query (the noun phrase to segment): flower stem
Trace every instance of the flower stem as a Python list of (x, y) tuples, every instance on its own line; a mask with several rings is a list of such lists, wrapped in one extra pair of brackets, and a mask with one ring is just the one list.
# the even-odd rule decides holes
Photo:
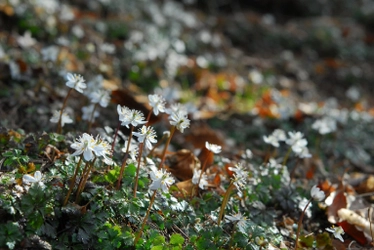
[(170, 130), (170, 135), (166, 142), (162, 155), (162, 158), (158, 168), (159, 170), (162, 169), (163, 165), (165, 161), (166, 156), (166, 152), (169, 145), (172, 137), (175, 131), (176, 127), (174, 126), (172, 126)]
[(303, 210), (298, 222), (297, 233), (296, 233), (295, 250), (299, 249), (298, 248), (299, 234), (300, 234), (301, 226), (304, 215), (307, 208), (311, 202), (313, 198), (311, 198), (308, 202)]
[(63, 105), (60, 111), (60, 116), (58, 121), (57, 130), (56, 132), (60, 134), (62, 130), (62, 118), (63, 110), (65, 109), (67, 102), (69, 96), (71, 95), (73, 88), (70, 88), (70, 89), (67, 94), (63, 102)]
[(138, 164), (136, 174), (135, 182), (134, 187), (133, 196), (136, 197), (137, 188), (138, 186), (138, 182), (140, 166), (142, 155), (144, 144), (145, 143), (140, 143), (139, 148)]
[(93, 167), (95, 162), (97, 158), (95, 157), (93, 161), (88, 164), (88, 168), (86, 169), (85, 167), (85, 170), (82, 175), (82, 177), (79, 184), (77, 191), (75, 203), (78, 203), (80, 199), (80, 195), (82, 192), (88, 179), (90, 173), (92, 168)]
[(123, 176), (124, 169), (126, 165), (127, 160), (130, 146), (132, 137), (133, 129), (134, 131), (134, 126), (131, 126), (129, 137), (126, 149), (126, 152), (121, 166), (120, 173), (117, 183), (116, 189), (119, 190), (120, 188), (121, 183)]
[(226, 205), (227, 205), (230, 195), (231, 192), (235, 186), (234, 183), (234, 181), (232, 181), (226, 191), (222, 202), (218, 219), (217, 223), (219, 227), (221, 220), (222, 220)]
[(151, 115), (153, 111), (153, 108), (150, 109), (152, 110), (150, 110), (146, 119), (146, 124), (144, 125), (148, 126), (150, 121)]
[(75, 172), (70, 184), (69, 190), (67, 194), (63, 203), (63, 206), (66, 206), (68, 202), (70, 196), (74, 187), (77, 175), (79, 171), (79, 167), (80, 168), (83, 157), (83, 153), (80, 157), (79, 161), (76, 167)]
[(150, 203), (145, 216), (142, 222), (140, 230), (137, 235), (134, 241), (134, 245), (136, 245), (142, 234), (147, 220), (150, 213), (150, 211), (154, 202), (156, 196), (157, 190), (154, 190), (154, 192), (151, 198)]
[(283, 161), (282, 166), (285, 166), (289, 157), (290, 154), (292, 150), (292, 147), (290, 147), (285, 156)]

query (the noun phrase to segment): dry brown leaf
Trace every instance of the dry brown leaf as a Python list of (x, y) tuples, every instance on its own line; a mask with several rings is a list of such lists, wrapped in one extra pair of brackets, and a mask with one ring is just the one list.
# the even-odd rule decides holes
[(176, 197), (181, 197), (185, 198), (186, 197), (190, 197), (191, 195), (192, 189), (193, 191), (194, 184), (192, 183), (192, 179), (188, 179), (190, 180), (181, 181), (183, 182), (178, 182), (176, 185), (178, 188), (180, 192), (176, 192), (172, 194)]
[(191, 124), (189, 131), (189, 134), (185, 136), (186, 141), (191, 143), (192, 144), (194, 148), (204, 148), (206, 142), (219, 145), (223, 147), (224, 147), (224, 142), (220, 134), (215, 131), (209, 127), (209, 125), (203, 122), (197, 122), (199, 123), (195, 123)]
[(200, 167), (200, 162), (198, 158), (189, 150), (185, 149), (183, 149), (166, 157), (166, 166), (167, 164), (169, 170), (174, 176), (180, 180), (184, 181), (185, 180), (191, 179), (193, 175), (193, 169), (197, 168), (198, 170)]
[(362, 242), (360, 242), (361, 244), (365, 244), (368, 242), (363, 242), (362, 237), (359, 237), (359, 232), (360, 230), (361, 231), (365, 234), (367, 241), (371, 241), (374, 236), (374, 231), (372, 234), (372, 230), (374, 230), (374, 224), (369, 222), (369, 221), (352, 210), (344, 208), (343, 208), (338, 211), (338, 215), (341, 220), (355, 226), (359, 231), (350, 231), (351, 229), (344, 225), (344, 223), (340, 223), (343, 228), (346, 232), (350, 232), (350, 235), (356, 239), (357, 240)]
[(347, 200), (345, 194), (343, 190), (341, 190), (331, 194), (331, 195), (335, 195), (335, 196), (331, 205), (329, 207), (328, 205), (327, 211), (328, 221), (333, 224), (336, 224), (339, 220), (338, 212), (340, 209), (347, 208)]

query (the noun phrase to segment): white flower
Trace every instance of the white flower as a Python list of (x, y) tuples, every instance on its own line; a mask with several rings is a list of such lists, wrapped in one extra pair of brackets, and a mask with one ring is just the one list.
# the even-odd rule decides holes
[(277, 138), (272, 135), (268, 135), (270, 136), (263, 136), (263, 139), (265, 143), (270, 144), (274, 147), (279, 147), (279, 142)]
[(245, 186), (247, 182), (248, 175), (248, 171), (246, 171), (240, 163), (239, 163), (234, 166), (236, 167), (230, 167), (228, 168), (229, 170), (234, 172), (234, 184), (237, 188), (239, 192), (239, 196), (243, 195), (242, 194), (241, 191)]
[(83, 154), (85, 160), (87, 161), (91, 161), (95, 156), (94, 151), (95, 153), (95, 146), (97, 146), (97, 141), (90, 135), (86, 133), (84, 133), (80, 138), (73, 143), (71, 144), (71, 148), (72, 148), (76, 150), (71, 156), (77, 156)]
[(216, 154), (220, 153), (221, 151), (221, 146), (214, 144), (210, 144), (210, 143), (206, 141), (205, 146), (208, 150)]
[(104, 158), (104, 162), (109, 165), (113, 165), (113, 161), (107, 156), (110, 155), (111, 155), (111, 146), (106, 142), (98, 138), (96, 138), (96, 145), (93, 146), (93, 150), (96, 156), (99, 157), (101, 157), (100, 156)]
[(36, 41), (33, 37), (32, 39), (31, 33), (30, 31), (26, 31), (23, 36), (19, 36), (17, 39), (18, 44), (23, 48), (27, 48), (32, 46), (36, 44)]
[(159, 113), (160, 112), (165, 112), (165, 101), (163, 97), (159, 95), (155, 94), (156, 95), (148, 95), (149, 103), (150, 105), (153, 109), (154, 114), (157, 116)]
[(336, 131), (337, 127), (336, 120), (330, 117), (324, 117), (324, 118), (317, 120), (312, 124), (312, 128), (316, 130), (321, 134), (327, 134)]
[[(128, 120), (129, 124), (130, 124), (134, 127), (138, 126), (139, 125), (147, 123), (145, 120), (144, 116), (142, 112), (134, 109), (132, 109), (128, 114)], [(128, 127), (128, 125), (125, 126)]]
[(325, 197), (325, 193), (321, 190), (315, 185), (314, 185), (311, 190), (311, 196), (314, 200), (318, 201), (322, 201)]
[(121, 107), (120, 105), (117, 105), (117, 112), (119, 116), (119, 121), (121, 121), (121, 125), (124, 126), (128, 127), (128, 123), (129, 125), (130, 123), (131, 109), (125, 106)]
[(99, 103), (101, 107), (105, 107), (104, 108), (108, 106), (110, 100), (110, 96), (109, 92), (105, 90), (100, 89), (93, 92), (89, 95), (89, 97), (92, 103)]
[(286, 139), (286, 144), (290, 145), (292, 148), (293, 152), (294, 152), (297, 154), (301, 153), (303, 149), (303, 148), (307, 146), (307, 141), (304, 137), (303, 139), (303, 133), (299, 132), (288, 132), (290, 138)]
[(309, 158), (313, 156), (309, 153), (309, 151), (307, 147), (301, 147), (299, 154), (298, 152), (297, 155), (299, 158)]
[(150, 166), (151, 170), (150, 175), (152, 181), (153, 181), (151, 185), (148, 187), (152, 190), (156, 190), (161, 189), (163, 193), (167, 193), (170, 186), (175, 182), (174, 178), (170, 177), (170, 173), (168, 173), (163, 169), (159, 170), (153, 165)]
[(40, 171), (36, 171), (34, 174), (34, 176), (27, 174), (24, 175), (22, 179), (23, 183), (27, 184), (36, 183), (37, 183), (42, 187), (45, 185), (43, 184), (45, 183), (41, 182), (42, 178), (42, 175)]
[(124, 106), (122, 108), (119, 104), (117, 107), (117, 111), (119, 115), (119, 121), (121, 121), (121, 125), (126, 127), (129, 128), (129, 124), (130, 124), (135, 127), (141, 124), (145, 124), (146, 122), (143, 113), (140, 111), (133, 109), (132, 110)]
[(237, 226), (240, 232), (244, 234), (247, 234), (247, 228), (248, 224), (247, 222), (247, 218), (244, 216), (239, 212), (240, 213), (229, 215), (225, 215), (225, 219), (227, 223), (228, 222), (235, 223)]
[(170, 115), (175, 112), (176, 112), (180, 113), (178, 114), (182, 116), (187, 116), (188, 114), (188, 112), (186, 106), (182, 105), (179, 103), (174, 103), (176, 104), (172, 104), (166, 111), (166, 113)]
[(50, 61), (55, 62), (57, 59), (59, 52), (59, 48), (56, 46), (50, 46), (45, 48), (44, 48), (41, 50), (42, 58), (43, 61)]
[(344, 242), (344, 238), (343, 240), (342, 235), (344, 235), (345, 232), (344, 231), (342, 227), (341, 226), (337, 227), (332, 226), (334, 227), (330, 228), (326, 228), (326, 232), (327, 231), (331, 233), (333, 233), (334, 237), (338, 239), (343, 242)]
[(147, 126), (143, 125), (139, 132), (134, 132), (133, 134), (138, 137), (138, 142), (143, 143), (145, 144), (147, 148), (151, 150), (152, 148), (152, 143), (157, 143), (156, 136), (155, 132), (152, 127)]
[(207, 176), (204, 172), (200, 180), (201, 170), (199, 169), (194, 169), (192, 180), (192, 183), (196, 185), (199, 181), (200, 178), (199, 188), (200, 187), (201, 189), (205, 189), (208, 184), (207, 180)]
[(77, 74), (74, 74), (68, 73), (66, 77), (67, 79), (66, 86), (73, 88), (77, 91), (81, 93), (83, 93), (83, 88), (84, 90), (87, 86), (84, 79), (81, 75)]
[(187, 116), (182, 113), (176, 112), (174, 112), (170, 115), (169, 120), (170, 118), (170, 123), (171, 125), (176, 127), (177, 129), (183, 133), (184, 129), (189, 127), (190, 123), (190, 121), (187, 117)]
[(249, 72), (248, 77), (251, 81), (252, 82), (257, 85), (262, 83), (264, 79), (264, 78), (263, 74), (256, 69), (254, 69)]
[[(94, 104), (90, 104), (92, 105), (82, 107), (82, 119), (85, 120), (90, 121), (92, 117), (93, 119), (99, 116), (99, 112), (95, 110), (95, 106)], [(93, 118), (92, 115), (93, 111), (94, 113)]]
[[(61, 118), (61, 124), (62, 128), (65, 124), (73, 123), (73, 121), (69, 116), (67, 113), (63, 112)], [(51, 119), (50, 118), (50, 122), (54, 123), (58, 123), (58, 122), (60, 118), (60, 113), (61, 111), (59, 110), (57, 110), (53, 112), (53, 115)]]

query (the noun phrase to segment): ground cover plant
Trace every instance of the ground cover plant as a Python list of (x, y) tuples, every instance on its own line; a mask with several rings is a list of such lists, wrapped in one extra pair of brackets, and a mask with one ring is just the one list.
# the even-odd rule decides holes
[(123, 1), (119, 0), (71, 1), (0, 1), (0, 69), (0, 249), (366, 249), (373, 245), (373, 144), (372, 72), (373, 55), (371, 26), (374, 10), (368, 2), (343, 1), (344, 8), (334, 8), (334, 2), (284, 1), (290, 8), (271, 3), (253, 3), (214, 1)]

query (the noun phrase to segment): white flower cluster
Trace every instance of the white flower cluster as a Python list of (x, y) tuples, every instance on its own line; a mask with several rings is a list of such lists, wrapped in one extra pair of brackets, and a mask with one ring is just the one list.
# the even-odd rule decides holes
[(153, 149), (152, 148), (152, 143), (157, 143), (156, 136), (156, 134), (152, 127), (143, 125), (139, 132), (134, 132), (133, 134), (138, 137), (138, 142), (140, 143), (144, 143), (149, 150)]
[(288, 132), (289, 138), (285, 141), (287, 145), (291, 146), (292, 150), (298, 157), (303, 158), (307, 158), (311, 157), (311, 156), (307, 147), (308, 142), (307, 141), (304, 137), (303, 133), (299, 132)]
[(246, 171), (242, 165), (242, 164), (239, 163), (234, 166), (236, 167), (230, 167), (228, 168), (229, 170), (234, 172), (234, 184), (238, 190), (239, 197), (240, 196), (242, 196), (242, 194), (241, 190), (244, 189), (247, 183), (248, 179), (248, 171)]
[(263, 136), (263, 139), (265, 143), (270, 144), (275, 147), (279, 147), (279, 142), (287, 140), (286, 139), (286, 135), (284, 131), (280, 129), (275, 129), (272, 134), (268, 136)]
[(151, 170), (150, 175), (152, 182), (153, 183), (149, 186), (150, 190), (160, 190), (160, 188), (163, 193), (167, 193), (169, 188), (175, 181), (170, 175), (171, 174), (165, 171), (167, 170), (161, 169), (159, 170), (153, 165), (150, 166)]
[(117, 108), (117, 112), (119, 116), (119, 122), (120, 120), (122, 126), (126, 126), (128, 129), (130, 124), (134, 127), (139, 126), (137, 125), (145, 124), (146, 122), (144, 116), (142, 112), (134, 109), (130, 109), (127, 107), (118, 105)]
[(92, 136), (86, 133), (83, 134), (83, 135), (78, 138), (75, 142), (71, 144), (71, 147), (76, 150), (71, 156), (75, 156), (82, 155), (86, 161), (91, 161), (96, 157), (103, 157), (103, 161), (107, 164), (111, 165), (113, 163), (111, 159), (107, 156), (111, 154), (110, 144), (109, 146), (109, 144), (98, 137), (96, 139)]
[(265, 143), (270, 144), (274, 147), (278, 147), (280, 146), (280, 142), (284, 141), (287, 145), (291, 146), (292, 150), (298, 157), (303, 158), (307, 158), (311, 157), (311, 155), (307, 147), (308, 142), (307, 141), (304, 137), (303, 133), (299, 132), (288, 132), (288, 139), (286, 135), (286, 134), (283, 130), (279, 129), (275, 129), (272, 134), (268, 136), (263, 136), (263, 139)]

